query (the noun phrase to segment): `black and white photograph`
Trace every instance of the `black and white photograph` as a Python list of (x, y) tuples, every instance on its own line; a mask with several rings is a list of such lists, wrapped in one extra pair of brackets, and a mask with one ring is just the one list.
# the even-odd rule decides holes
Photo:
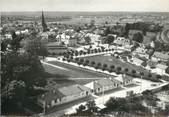
[(1, 76), (0, 80), (1, 84), (0, 101), (0, 116), (7, 117), (100, 117), (169, 117), (169, 0), (0, 0), (0, 33), (1, 51), (0, 62)]

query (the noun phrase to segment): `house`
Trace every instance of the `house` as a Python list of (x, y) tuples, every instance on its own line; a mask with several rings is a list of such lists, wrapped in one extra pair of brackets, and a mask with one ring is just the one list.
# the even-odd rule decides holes
[(161, 75), (165, 74), (165, 72), (168, 67), (167, 65), (159, 64), (157, 64), (156, 67), (156, 73), (157, 73)]
[(147, 53), (147, 49), (146, 49), (143, 47), (140, 47), (136, 48), (135, 52), (134, 50), (132, 54), (135, 56), (137, 55), (141, 57), (144, 57), (148, 59), (149, 57), (149, 55)]
[(156, 68), (157, 62), (154, 62), (150, 60), (147, 62), (147, 69), (151, 69)]
[(68, 45), (69, 43), (70, 36), (65, 34), (66, 33), (63, 33), (56, 36), (57, 43), (58, 42), (61, 44)]
[(3, 36), (7, 39), (12, 39), (12, 35), (10, 34), (6, 34)]
[(75, 38), (70, 38), (69, 40), (69, 44), (67, 45), (72, 46), (76, 46), (77, 44), (77, 39)]
[(24, 34), (29, 34), (29, 30), (27, 29), (23, 30), (19, 30), (15, 31), (16, 36), (17, 35)]
[(54, 106), (63, 104), (79, 99), (84, 98), (90, 95), (91, 93), (91, 89), (90, 89), (86, 87), (81, 85), (75, 84), (76, 85), (71, 85), (66, 87), (56, 88), (54, 84), (52, 87), (53, 88), (51, 88), (45, 93), (39, 96), (37, 102), (38, 100), (38, 103), (41, 107), (50, 108)]
[(132, 77), (128, 75), (123, 74), (114, 78), (116, 79), (114, 80), (118, 80), (121, 84), (122, 85), (124, 86), (129, 85), (133, 83), (132, 80), (133, 82), (133, 78)]
[(141, 66), (144, 61), (138, 58), (134, 57), (132, 59), (134, 64), (138, 66)]
[(95, 81), (94, 81), (85, 85), (87, 87), (93, 90), (91, 91), (96, 94), (103, 93), (110, 90), (117, 88), (121, 86), (121, 82), (119, 82), (119, 81), (112, 78), (106, 78), (102, 79), (99, 80)]
[(96, 45), (101, 43), (102, 42), (100, 37), (102, 37), (100, 35), (89, 33), (88, 32), (85, 36), (85, 37), (89, 37), (91, 39), (90, 43), (92, 44), (96, 44)]
[(130, 40), (123, 37), (116, 37), (118, 38), (114, 40), (114, 42), (115, 44), (124, 46), (132, 44), (131, 43), (131, 41)]
[(168, 61), (169, 59), (169, 54), (160, 52), (154, 52), (153, 56), (150, 58), (154, 61)]

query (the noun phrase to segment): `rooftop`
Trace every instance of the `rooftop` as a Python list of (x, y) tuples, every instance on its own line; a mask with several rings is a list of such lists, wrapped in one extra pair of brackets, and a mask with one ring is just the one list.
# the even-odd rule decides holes
[(155, 51), (153, 56), (156, 57), (163, 59), (169, 59), (169, 55), (166, 53), (156, 52)]

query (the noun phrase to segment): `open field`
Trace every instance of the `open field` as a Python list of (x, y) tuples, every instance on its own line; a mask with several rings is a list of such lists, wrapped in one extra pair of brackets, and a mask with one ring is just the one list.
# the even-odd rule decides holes
[(92, 71), (86, 70), (79, 68), (78, 68), (74, 66), (68, 65), (64, 63), (62, 63), (55, 61), (51, 61), (47, 63), (51, 64), (56, 66), (58, 67), (54, 67), (46, 64), (43, 64), (43, 66), (46, 72), (50, 74), (50, 75), (46, 78), (51, 79), (57, 83), (58, 85), (67, 86), (73, 84), (85, 84), (91, 81), (96, 80), (100, 78), (106, 77), (107, 75), (100, 73), (99, 73)]

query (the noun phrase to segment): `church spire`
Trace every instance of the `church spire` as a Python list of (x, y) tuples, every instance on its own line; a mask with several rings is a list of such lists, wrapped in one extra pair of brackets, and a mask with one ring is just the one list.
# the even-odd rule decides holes
[(42, 22), (43, 32), (46, 32), (47, 30), (47, 24), (46, 24), (43, 12), (42, 10)]

